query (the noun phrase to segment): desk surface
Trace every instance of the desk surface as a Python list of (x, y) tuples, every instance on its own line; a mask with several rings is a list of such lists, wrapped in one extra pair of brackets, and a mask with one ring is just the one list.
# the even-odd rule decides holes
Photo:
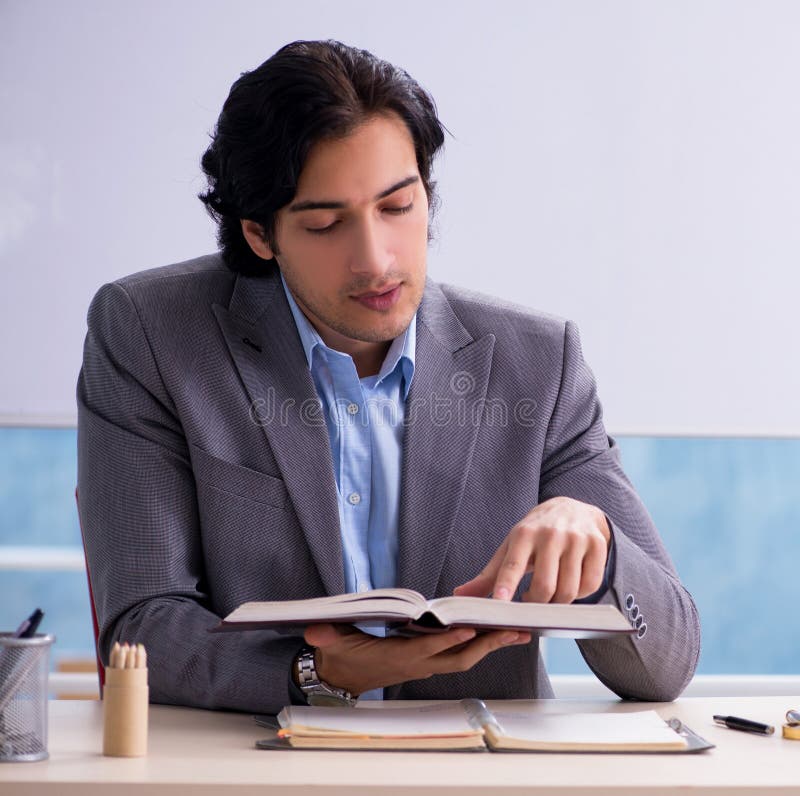
[[(4, 796), (37, 794), (126, 796), (135, 793), (175, 796), (182, 794), (314, 794), (320, 796), (367, 794), (371, 796), (509, 794), (541, 794), (610, 796), (674, 793), (678, 787), (709, 796), (734, 792), (737, 796), (800, 793), (800, 741), (788, 741), (779, 736), (786, 709), (800, 707), (800, 697), (685, 698), (673, 703), (655, 705), (604, 701), (541, 701), (536, 706), (543, 711), (632, 711), (653, 707), (665, 718), (677, 716), (718, 748), (696, 755), (590, 755), (458, 753), (259, 751), (253, 745), (264, 733), (249, 716), (151, 705), (148, 757), (136, 759), (119, 759), (102, 757), (102, 706), (100, 702), (56, 701), (50, 703), (50, 760), (34, 763), (0, 764), (0, 791)], [(712, 713), (740, 715), (776, 725), (776, 736), (757, 736), (714, 726)]]

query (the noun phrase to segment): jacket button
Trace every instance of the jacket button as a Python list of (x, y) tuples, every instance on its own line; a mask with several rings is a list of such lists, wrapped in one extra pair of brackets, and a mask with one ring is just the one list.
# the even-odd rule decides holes
[(628, 593), (625, 598), (625, 606), (628, 611), (634, 606), (635, 602), (634, 597), (632, 593)]
[(645, 635), (647, 631), (647, 624), (643, 623), (638, 629), (637, 635), (638, 639), (642, 639)]

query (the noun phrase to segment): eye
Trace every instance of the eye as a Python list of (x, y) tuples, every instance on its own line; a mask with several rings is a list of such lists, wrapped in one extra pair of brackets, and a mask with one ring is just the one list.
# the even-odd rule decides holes
[(318, 235), (322, 235), (330, 233), (337, 225), (340, 222), (337, 220), (326, 226), (316, 228), (306, 227), (306, 231), (312, 234)]
[(397, 207), (387, 207), (383, 209), (385, 213), (386, 212), (392, 215), (402, 215), (410, 212), (413, 208), (413, 202), (411, 202), (405, 206)]

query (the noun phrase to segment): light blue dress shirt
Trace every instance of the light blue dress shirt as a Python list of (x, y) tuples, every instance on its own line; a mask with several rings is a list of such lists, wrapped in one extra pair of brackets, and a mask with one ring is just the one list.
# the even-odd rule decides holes
[[(352, 356), (329, 348), (299, 308), (281, 275), (283, 286), (321, 403), (329, 436), (336, 482), (346, 591), (353, 592), (396, 586), (402, 448), (406, 400), (414, 372), (416, 333), (416, 315), (403, 334), (393, 340), (378, 374), (359, 379)], [(383, 688), (364, 693), (361, 698), (382, 698)], [(362, 627), (366, 632), (381, 635), (377, 629)]]

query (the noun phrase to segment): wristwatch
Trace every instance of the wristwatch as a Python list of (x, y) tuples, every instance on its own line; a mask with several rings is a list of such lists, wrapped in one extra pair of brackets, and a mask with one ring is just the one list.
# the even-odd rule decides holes
[(339, 707), (348, 706), (352, 707), (356, 704), (356, 700), (349, 691), (335, 687), (321, 680), (318, 676), (315, 663), (315, 648), (304, 647), (294, 660), (294, 666), (297, 682), (310, 705)]

